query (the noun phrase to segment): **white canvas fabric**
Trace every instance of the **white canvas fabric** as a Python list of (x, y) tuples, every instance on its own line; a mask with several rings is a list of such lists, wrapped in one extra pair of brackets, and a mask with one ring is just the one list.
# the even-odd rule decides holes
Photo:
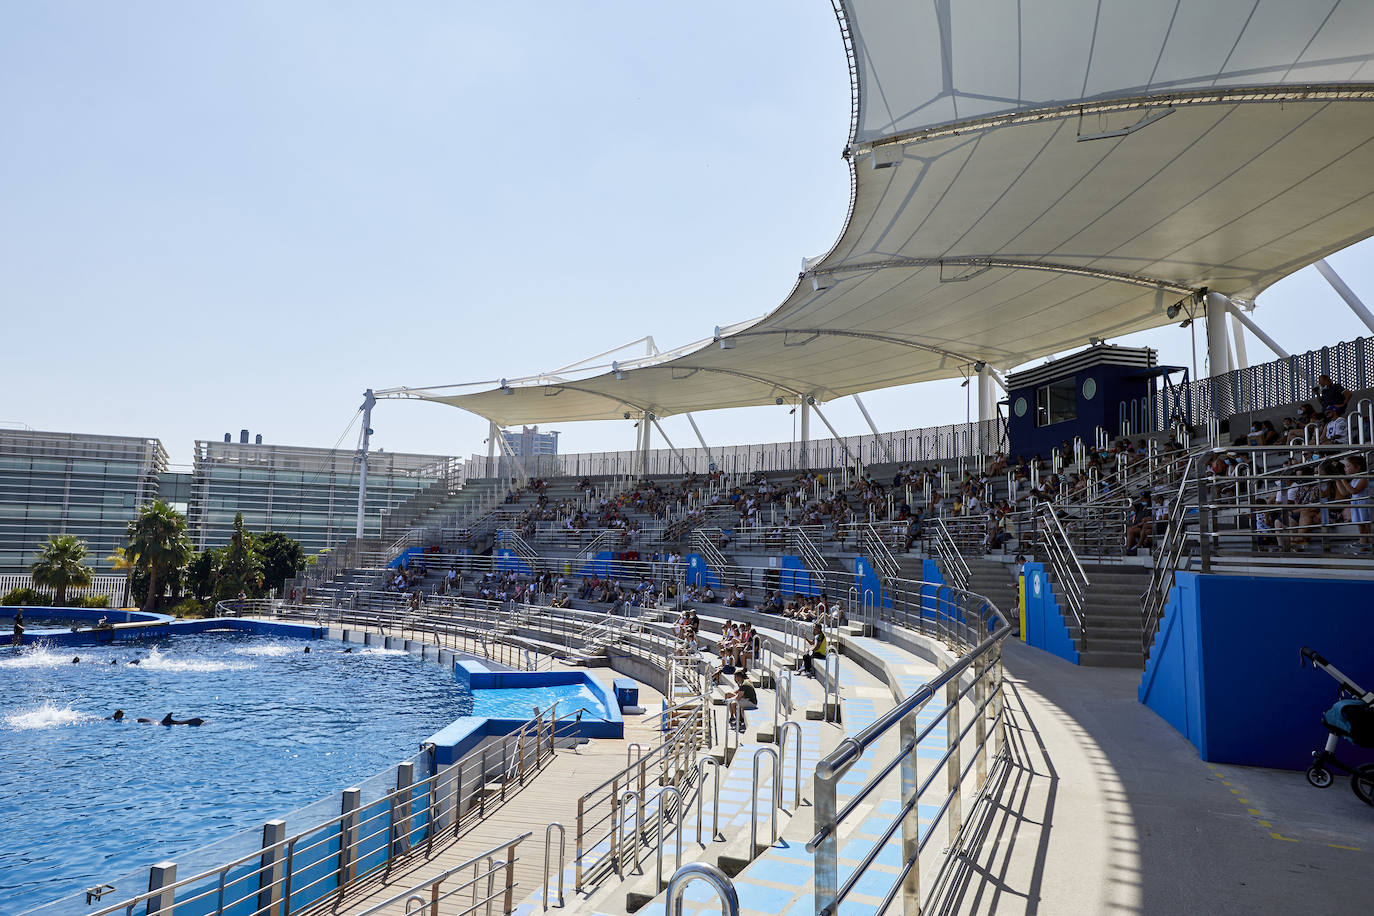
[(672, 352), (621, 363), (619, 376), (602, 367), (490, 386), (392, 390), (385, 395), (424, 397), (471, 410), (503, 424), (601, 419), (767, 404), (810, 396), (820, 401), (882, 387), (962, 375), (976, 360), (1007, 368), (1090, 341), (1168, 323), (1167, 307), (1209, 289), (1249, 301), (1277, 280), (1374, 232), (1374, 1), (1360, 0), (848, 0), (842, 6), (851, 39), (858, 101), (848, 149), (855, 186), (851, 211), (835, 248), (804, 263), (804, 273), (780, 306), (761, 318), (724, 331), (728, 350), (710, 337)]

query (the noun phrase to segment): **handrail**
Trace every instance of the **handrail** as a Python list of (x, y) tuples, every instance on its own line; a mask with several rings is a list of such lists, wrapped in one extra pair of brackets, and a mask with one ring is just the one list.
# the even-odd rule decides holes
[(887, 545), (878, 534), (871, 523), (864, 523), (859, 526), (862, 550), (881, 580), (897, 577), (901, 572), (895, 557)]
[(542, 909), (547, 911), (549, 907), (549, 874), (552, 832), (556, 827), (559, 834), (559, 856), (557, 874), (557, 906), (561, 908), (564, 904), (564, 880), (566, 845), (566, 830), (560, 822), (554, 821), (546, 825), (543, 872)]
[(771, 777), (769, 815), (770, 821), (770, 846), (777, 841), (778, 829), (778, 810), (781, 806), (781, 763), (777, 749), (767, 746), (756, 749), (752, 757), (751, 768), (751, 809), (749, 858), (757, 854), (758, 848), (757, 838), (759, 789), (759, 766), (761, 757), (771, 758)]
[[(912, 693), (868, 727), (845, 739), (815, 767), (815, 832), (806, 849), (815, 853), (815, 897), (817, 914), (833, 914), (898, 829), (902, 830), (905, 862), (881, 909), (902, 893), (909, 908), (920, 905), (919, 855), (933, 833), (919, 825), (919, 799), (943, 770), (947, 775), (948, 790), (934, 820), (947, 819), (952, 847), (965, 828), (962, 813), (963, 781), (972, 770), (980, 790), (987, 778), (988, 744), (998, 762), (1005, 753), (1000, 644), (1013, 629), (995, 605), (980, 595), (944, 586), (937, 590), (937, 615), (946, 619), (944, 633), (971, 646), (958, 661)], [(898, 814), (842, 886), (838, 879), (838, 835), (841, 822), (860, 808), (872, 792), (897, 768), (902, 767), (902, 806)], [(838, 802), (838, 782), (866, 751), (883, 739), (894, 726), (900, 729), (900, 749), (888, 763), (876, 766), (865, 784), (841, 807)], [(941, 721), (947, 725), (947, 749), (938, 763), (918, 785), (914, 750)], [(943, 687), (946, 705), (918, 731), (917, 715)], [(972, 693), (973, 717), (961, 728), (961, 703)], [(974, 752), (966, 765), (962, 760), (963, 739), (971, 734)], [(917, 620), (925, 620), (926, 612), (918, 605)], [(988, 634), (974, 644), (973, 632)], [(970, 626), (970, 617), (978, 620), (977, 630)]]
[[(429, 913), (437, 913), (439, 901), (471, 886), (476, 894), (476, 884), (481, 878), (494, 876), (496, 869), (490, 865), (488, 872), (478, 875), (439, 898), (437, 892), (440, 884), (468, 869), (475, 869), (484, 858), (490, 863), (497, 852), (506, 851), (511, 854), (496, 867), (505, 868), (507, 881), (505, 892), (508, 902), (503, 912), (510, 912), (511, 892), (515, 886), (513, 879), (513, 866), (517, 860), (514, 854), (516, 846), (531, 835), (531, 831), (527, 831), (516, 837), (497, 845), (414, 886), (364, 911), (356, 916), (374, 916), (416, 895), (422, 890), (430, 889), (432, 893)], [(454, 912), (456, 916), (474, 912), (494, 899), (490, 894), (486, 899), (474, 902), (471, 906)]]
[(691, 862), (679, 868), (670, 879), (666, 893), (666, 916), (682, 916), (684, 895), (688, 884), (693, 880), (705, 880), (717, 893), (721, 901), (722, 916), (739, 916), (740, 906), (738, 895), (730, 879), (716, 867), (702, 862)]
[(1086, 623), (1083, 616), (1086, 590), (1089, 585), (1089, 579), (1081, 564), (1053, 506), (1043, 502), (1040, 507), (1040, 514), (1046, 535), (1044, 545), (1058, 583), (1078, 626), (1085, 648), (1088, 638)]
[(968, 566), (944, 518), (937, 516), (935, 528), (937, 533), (935, 546), (944, 567), (943, 572), (955, 587), (963, 590), (967, 588), (971, 574)]

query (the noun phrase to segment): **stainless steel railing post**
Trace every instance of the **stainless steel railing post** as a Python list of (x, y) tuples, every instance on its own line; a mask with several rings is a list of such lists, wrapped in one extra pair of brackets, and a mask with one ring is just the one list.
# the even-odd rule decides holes
[(707, 756), (700, 759), (698, 766), (698, 784), (696, 830), (697, 840), (704, 848), (706, 844), (702, 841), (703, 809), (705, 793), (705, 773), (708, 766), (712, 768), (713, 782), (713, 796), (712, 843), (719, 834), (719, 798), (721, 778), (719, 761), (715, 757)]
[(681, 815), (681, 793), (675, 786), (668, 786), (661, 790), (658, 796), (658, 804), (656, 814), (657, 825), (656, 838), (656, 877), (655, 890), (659, 890), (664, 886), (662, 874), (664, 847), (667, 837), (665, 826), (670, 799), (675, 805), (676, 814), (674, 822), (680, 824), (675, 849), (675, 870), (681, 867), (682, 849), (682, 839), (680, 827)]
[(959, 686), (957, 678), (952, 678), (945, 686), (945, 697), (947, 709), (946, 724), (949, 755), (946, 767), (949, 798), (948, 817), (949, 841), (951, 848), (955, 845), (962, 829), (961, 768), (961, 751), (959, 738), (961, 732), (959, 702)]
[(781, 803), (781, 763), (776, 749), (772, 747), (761, 747), (755, 751), (752, 759), (751, 788), (750, 854), (751, 859), (758, 854), (759, 848), (757, 841), (759, 781), (759, 765), (761, 757), (771, 757), (772, 781), (770, 788), (770, 846), (777, 840), (777, 811)]
[[(640, 872), (639, 843), (640, 824), (637, 820), (628, 841), (632, 849), (627, 849), (626, 830), (629, 824), (632, 810), (637, 818), (642, 807), (638, 793), (632, 790), (624, 792), (621, 798), (616, 827), (617, 843), (620, 851), (616, 861), (618, 877), (623, 877), (624, 860), (627, 854), (632, 852), (635, 873)], [(635, 808), (631, 810), (625, 803), (632, 799), (635, 801)]]
[(564, 880), (566, 841), (566, 831), (562, 824), (556, 821), (548, 824), (546, 830), (543, 875), (543, 910), (547, 910), (549, 906), (548, 892), (549, 888), (549, 873), (552, 831), (557, 828), (560, 841), (559, 851), (557, 888), (558, 892), (557, 904), (560, 908), (564, 906)]
[(779, 758), (781, 763), (785, 763), (787, 748), (788, 736), (790, 732), (795, 732), (795, 777), (794, 812), (799, 809), (801, 801), (802, 779), (802, 731), (800, 723), (793, 721), (784, 722), (778, 734)]
[(683, 898), (687, 885), (693, 880), (704, 880), (715, 889), (721, 901), (722, 916), (738, 916), (740, 908), (737, 892), (729, 878), (717, 868), (706, 863), (694, 862), (679, 868), (669, 881), (666, 897), (666, 916), (682, 916), (683, 906)]

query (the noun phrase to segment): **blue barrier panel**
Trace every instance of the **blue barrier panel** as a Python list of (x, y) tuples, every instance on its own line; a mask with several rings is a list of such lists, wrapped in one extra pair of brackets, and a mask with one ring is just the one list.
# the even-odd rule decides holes
[(392, 837), (391, 822), (391, 801), (379, 801), (361, 807), (359, 818), (357, 858), (357, 873), (362, 874), (382, 865), (387, 861), (390, 855), (390, 845)]
[(929, 619), (934, 619), (939, 609), (938, 586), (945, 583), (944, 575), (935, 559), (922, 559), (922, 578), (924, 582), (934, 584), (921, 587), (923, 616)]
[(811, 573), (799, 556), (783, 555), (781, 559), (781, 569), (779, 573), (779, 593), (785, 601), (790, 596), (798, 594), (815, 597), (824, 591), (823, 587), (817, 585)]
[(1080, 658), (1071, 636), (1052, 584), (1045, 572), (1043, 562), (1029, 562), (1025, 564), (1026, 590), (1026, 641), (1029, 645), (1058, 656), (1074, 664), (1079, 664)]
[(509, 548), (498, 548), (495, 552), (495, 563), (497, 571), (502, 573), (513, 572), (523, 575), (532, 576), (533, 572), (529, 566)]
[(714, 589), (719, 589), (723, 586), (719, 579), (706, 563), (703, 557), (698, 554), (691, 553), (684, 556), (687, 563), (685, 578), (686, 584), (704, 587), (708, 585)]
[[(1204, 761), (1303, 770), (1311, 763), (1311, 752), (1324, 744), (1328, 734), (1320, 718), (1336, 697), (1336, 682), (1324, 672), (1299, 666), (1299, 649), (1313, 648), (1365, 689), (1374, 688), (1374, 653), (1369, 650), (1368, 625), (1374, 601), (1374, 581), (1205, 575), (1182, 572), (1177, 574), (1139, 687), (1138, 697), (1195, 745)], [(1349, 763), (1374, 762), (1374, 754), (1343, 741), (1336, 753)]]
[(333, 824), (299, 839), (295, 845), (291, 865), (292, 871), (290, 907), (292, 911), (318, 900), (338, 887), (338, 877), (340, 842), (340, 829), (338, 824)]

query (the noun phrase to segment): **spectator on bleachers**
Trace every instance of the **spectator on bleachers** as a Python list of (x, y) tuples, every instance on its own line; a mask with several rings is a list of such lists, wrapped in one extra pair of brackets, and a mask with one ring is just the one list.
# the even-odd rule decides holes
[(1353, 394), (1332, 379), (1325, 373), (1319, 376), (1317, 387), (1313, 389), (1313, 394), (1318, 397), (1323, 413), (1331, 409), (1335, 409), (1337, 413), (1345, 414)]
[(1362, 553), (1371, 551), (1371, 518), (1369, 481), (1366, 456), (1359, 454), (1353, 454), (1345, 457), (1344, 470), (1348, 476), (1341, 484), (1341, 489), (1350, 501), (1350, 522), (1356, 525), (1360, 537), (1354, 549)]

